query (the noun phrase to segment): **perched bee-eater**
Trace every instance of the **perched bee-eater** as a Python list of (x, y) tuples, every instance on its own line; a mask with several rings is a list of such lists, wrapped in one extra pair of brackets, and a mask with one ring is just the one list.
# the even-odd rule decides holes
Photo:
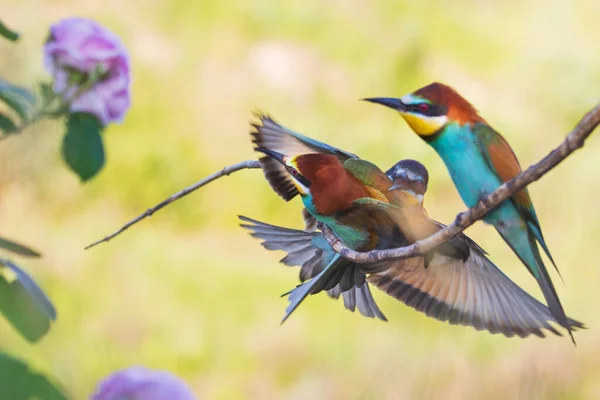
[[(444, 162), (458, 191), (467, 207), (472, 207), (483, 197), (492, 192), (505, 182), (515, 177), (522, 171), (516, 156), (506, 140), (487, 123), (470, 103), (450, 87), (440, 83), (433, 83), (399, 99), (395, 98), (371, 98), (365, 100), (387, 106), (398, 111), (413, 131), (434, 148)], [(546, 245), (536, 213), (526, 187), (487, 214), (484, 219), (487, 223), (492, 224), (538, 282), (550, 310), (558, 322), (569, 330), (570, 337), (575, 342), (566, 315), (540, 254), (537, 244), (538, 242), (555, 267), (556, 265)]]
[[(516, 334), (523, 337), (533, 334), (544, 338), (543, 329), (547, 329), (556, 334), (561, 335), (549, 322), (556, 322), (546, 307), (518, 287), (485, 257), (485, 252), (467, 237), (462, 235), (455, 238), (468, 246), (469, 254), (466, 260), (437, 254), (427, 268), (423, 257), (364, 265), (348, 263), (345, 267), (361, 273), (360, 286), (349, 289), (349, 281), (343, 291), (341, 282), (327, 292), (331, 297), (338, 298), (342, 294), (347, 308), (353, 311), (357, 306), (362, 315), (384, 319), (369, 290), (368, 282), (415, 309), (441, 321), (472, 326), (479, 330), (485, 329), (493, 333), (502, 333), (509, 337)], [(285, 250), (289, 254), (281, 261), (288, 265), (301, 265), (300, 278), (303, 282), (320, 275), (337, 255), (319, 232), (308, 232), (269, 225), (244, 217), (239, 218), (248, 224), (241, 225), (252, 231), (253, 236), (264, 240), (263, 247), (272, 250)], [(427, 188), (428, 176), (427, 171), (423, 165), (413, 160), (402, 160), (387, 171), (390, 181), (387, 191), (402, 191), (414, 199), (409, 208), (416, 207), (411, 211), (413, 223), (409, 229), (426, 236), (430, 235), (429, 230), (418, 229), (419, 225), (440, 229), (444, 226), (428, 218), (423, 212), (419, 212)], [(584, 327), (580, 322), (569, 320), (570, 324), (576, 328)], [(318, 190), (311, 181), (306, 181), (311, 191)], [(294, 179), (305, 180), (298, 171)], [(302, 291), (302, 294), (317, 293), (313, 291)], [(365, 282), (364, 275), (371, 273)], [(405, 240), (400, 236), (398, 244)]]

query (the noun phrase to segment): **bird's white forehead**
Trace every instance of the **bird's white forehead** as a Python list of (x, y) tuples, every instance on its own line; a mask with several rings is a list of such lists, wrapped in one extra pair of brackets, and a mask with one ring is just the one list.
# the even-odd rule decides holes
[(411, 181), (421, 180), (422, 178), (423, 177), (409, 169), (404, 168), (400, 166), (397, 166), (395, 172), (397, 176), (405, 179)]
[(414, 104), (422, 101), (423, 100), (411, 94), (406, 94), (400, 99), (402, 103), (409, 105), (410, 104)]
[(409, 180), (413, 181), (417, 180), (422, 179), (422, 177), (416, 173), (410, 170), (405, 170), (405, 175)]

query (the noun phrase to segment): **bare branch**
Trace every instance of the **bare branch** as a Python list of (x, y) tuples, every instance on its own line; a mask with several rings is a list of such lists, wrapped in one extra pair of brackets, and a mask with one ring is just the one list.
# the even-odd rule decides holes
[(600, 123), (600, 102), (597, 106), (587, 113), (560, 145), (539, 162), (533, 165), (513, 179), (503, 184), (473, 207), (466, 211), (458, 214), (451, 224), (430, 236), (405, 247), (386, 250), (375, 250), (368, 252), (357, 252), (345, 246), (333, 233), (327, 226), (322, 228), (324, 236), (335, 251), (341, 254), (344, 258), (357, 263), (372, 263), (387, 260), (408, 258), (421, 255), (463, 231), (505, 200), (531, 183), (539, 179), (576, 150), (582, 147), (587, 138)]
[(86, 250), (103, 242), (107, 242), (140, 221), (153, 215), (157, 211), (177, 200), (215, 180), (224, 176), (227, 176), (234, 172), (245, 169), (255, 169), (260, 168), (259, 162), (255, 160), (247, 160), (233, 165), (224, 167), (223, 169), (207, 177), (184, 189), (174, 194), (157, 205), (147, 210), (142, 214), (128, 222), (115, 232), (98, 241), (95, 242), (85, 247)]

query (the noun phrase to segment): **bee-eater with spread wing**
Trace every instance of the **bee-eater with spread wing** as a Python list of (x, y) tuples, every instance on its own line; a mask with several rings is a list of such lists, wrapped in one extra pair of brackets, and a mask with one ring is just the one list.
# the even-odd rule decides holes
[[(289, 266), (300, 265), (300, 281), (304, 282), (314, 277), (332, 260), (336, 253), (327, 242), (320, 232), (304, 231), (280, 227), (260, 222), (244, 216), (238, 216), (244, 222), (241, 226), (252, 231), (251, 236), (264, 240), (262, 244), (267, 250), (284, 250), (289, 254), (280, 261), (284, 264)], [(363, 315), (370, 318), (376, 317), (382, 320), (388, 321), (380, 310), (371, 293), (365, 274), (360, 265), (349, 263), (345, 276), (352, 279), (343, 280), (327, 292), (330, 297), (337, 299), (341, 296), (346, 308), (353, 312), (358, 308), (359, 312)], [(402, 160), (394, 165), (386, 174), (394, 181), (389, 190), (402, 189), (414, 199), (414, 204), (422, 205), (423, 196), (427, 189), (428, 179), (428, 172), (422, 164), (413, 160)], [(315, 143), (315, 150), (321, 150), (327, 154), (334, 148), (306, 137), (302, 137)], [(278, 131), (283, 138), (289, 135), (280, 125)], [(275, 122), (269, 119), (269, 124), (276, 127)], [(411, 203), (406, 197), (407, 205)], [(306, 214), (312, 218), (312, 214)], [(343, 154), (340, 149), (338, 153)]]
[[(365, 161), (357, 159), (347, 159), (343, 165), (336, 156), (330, 154), (314, 153), (288, 156), (269, 149), (259, 147), (254, 149), (265, 154), (282, 164), (290, 175), (307, 211), (318, 221), (326, 225), (348, 246), (356, 250), (366, 251), (404, 242), (395, 216), (401, 209), (391, 204), (387, 196), (393, 197), (395, 193), (387, 190), (392, 184), (388, 177), (373, 165)], [(309, 294), (335, 288), (340, 283), (346, 282), (344, 289), (363, 285), (364, 274), (356, 274), (351, 262), (336, 254), (318, 275), (289, 292), (290, 304), (286, 311), (284, 321)]]
[[(473, 106), (453, 89), (441, 83), (433, 83), (399, 99), (395, 98), (372, 98), (364, 100), (378, 103), (397, 110), (413, 131), (434, 148), (444, 162), (457, 189), (466, 205), (471, 208), (483, 197), (520, 173), (521, 167), (514, 152), (505, 139), (481, 117)], [(545, 242), (537, 215), (526, 187), (485, 215), (484, 221), (495, 226), (502, 237), (536, 279), (547, 302), (549, 309), (560, 324), (568, 329), (572, 340), (575, 343), (565, 312), (540, 254), (537, 244), (539, 243), (555, 267), (554, 261)]]
[[(427, 267), (423, 257), (385, 262), (372, 265), (356, 265), (344, 260), (323, 241), (315, 247), (315, 238), (322, 238), (319, 233), (298, 231), (276, 227), (242, 217), (244, 221), (254, 223), (245, 226), (254, 232), (253, 236), (264, 239), (264, 247), (289, 251), (288, 260), (307, 260), (301, 264), (306, 272), (305, 279), (313, 278), (291, 291), (287, 317), (306, 296), (339, 284), (340, 276), (352, 266), (363, 274), (371, 273), (367, 280), (399, 300), (431, 317), (454, 324), (468, 325), (509, 336), (516, 334), (523, 337), (533, 334), (543, 337), (542, 328), (561, 335), (548, 321), (555, 321), (546, 307), (523, 291), (498, 270), (485, 256), (483, 250), (464, 235), (458, 236), (452, 243), (461, 242), (468, 250), (467, 258), (463, 259), (460, 251), (453, 253), (441, 250), (436, 251)], [(407, 228), (405, 214), (415, 206), (420, 207), (427, 187), (427, 171), (419, 162), (405, 159), (387, 171), (394, 179), (390, 179), (372, 164), (361, 160), (350, 160), (342, 164), (334, 155), (312, 154), (289, 157), (259, 147), (258, 151), (264, 152), (285, 165), (292, 177), (307, 209), (320, 221), (326, 224), (349, 246), (359, 250), (395, 247), (407, 244), (405, 229), (423, 238), (444, 226), (420, 213), (411, 211), (410, 221)], [(403, 210), (390, 204), (385, 191), (406, 193), (414, 200)], [(583, 327), (580, 322), (569, 320), (574, 327)]]

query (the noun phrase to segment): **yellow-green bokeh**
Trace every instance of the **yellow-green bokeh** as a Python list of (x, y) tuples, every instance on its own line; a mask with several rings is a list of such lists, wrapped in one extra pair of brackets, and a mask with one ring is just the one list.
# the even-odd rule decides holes
[[(343, 310), (343, 305), (320, 294), (309, 299), (283, 327), (279, 323), (287, 302), (278, 296), (297, 284), (297, 270), (277, 264), (282, 255), (268, 252), (237, 226), (237, 213), (291, 227), (301, 227), (299, 200), (286, 205), (272, 192), (259, 171), (243, 171), (215, 183), (169, 207), (109, 243), (84, 252), (82, 248), (169, 195), (228, 164), (253, 157), (248, 134), (252, 110), (264, 110), (286, 126), (352, 151), (387, 168), (400, 158), (415, 158), (426, 164), (432, 177), (426, 203), (431, 216), (447, 223), (464, 208), (439, 158), (391, 110), (356, 100), (371, 96), (400, 96), (435, 80), (450, 84), (471, 100), (495, 128), (504, 133), (525, 166), (535, 162), (560, 142), (571, 127), (600, 97), (600, 52), (598, 48), (600, 1), (494, 1), (240, 0), (207, 1), (185, 0), (2, 0), (0, 17), (24, 35), (17, 45), (0, 41), (0, 75), (25, 85), (46, 77), (42, 67), (41, 45), (53, 20), (74, 15), (95, 18), (120, 35), (131, 53), (133, 106), (122, 125), (109, 127), (104, 137), (109, 161), (97, 179), (82, 186), (59, 160), (61, 127), (49, 121), (0, 145), (0, 234), (30, 244), (45, 254), (40, 261), (20, 260), (54, 298), (60, 317), (48, 336), (35, 346), (29, 345), (0, 319), (0, 346), (23, 357), (64, 384), (76, 400), (87, 398), (98, 380), (115, 369), (137, 364), (169, 370), (184, 378), (202, 399), (237, 399), (570, 398), (600, 398), (599, 271), (596, 258), (600, 229), (600, 138), (592, 136), (584, 148), (530, 188), (547, 239), (566, 284), (553, 274), (560, 296), (569, 315), (587, 323), (590, 329), (576, 334), (577, 349), (566, 338), (510, 339), (432, 321), (382, 294), (374, 293), (390, 322), (370, 320)], [(492, 228), (477, 224), (467, 232), (491, 253), (492, 259), (523, 287), (540, 297), (536, 284)]]

